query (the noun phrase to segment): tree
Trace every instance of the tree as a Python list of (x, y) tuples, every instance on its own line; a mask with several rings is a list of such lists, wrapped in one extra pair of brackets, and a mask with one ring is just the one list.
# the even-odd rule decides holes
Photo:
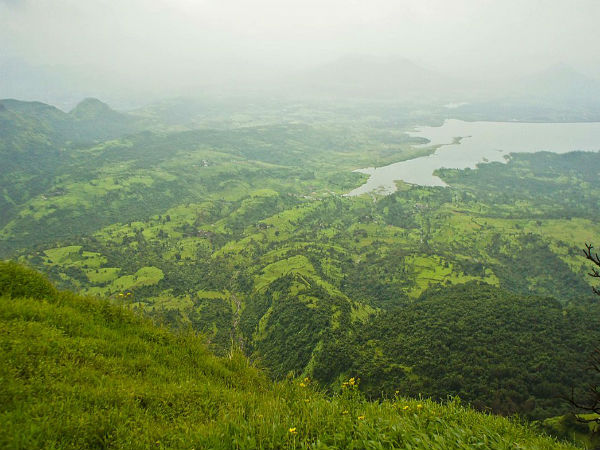
[[(584, 402), (580, 402), (575, 399), (574, 391), (572, 391), (570, 398), (567, 399), (570, 404), (581, 411), (597, 415), (597, 417), (587, 418), (577, 417), (578, 421), (587, 423), (594, 422), (600, 424), (600, 385), (591, 385), (588, 389), (588, 398)], [(593, 252), (593, 245), (586, 243), (583, 251), (586, 258), (594, 264), (588, 275), (594, 278), (600, 278), (600, 257), (597, 252)], [(593, 353), (590, 359), (590, 370), (600, 374), (600, 348), (596, 348)], [(594, 294), (600, 296), (600, 290), (596, 287), (592, 287)]]

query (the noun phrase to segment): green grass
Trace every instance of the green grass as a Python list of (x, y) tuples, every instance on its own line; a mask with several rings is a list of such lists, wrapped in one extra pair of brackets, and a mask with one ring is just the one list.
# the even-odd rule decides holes
[(307, 380), (286, 380), (275, 384), (236, 351), (223, 359), (210, 354), (201, 340), (193, 334), (172, 332), (107, 301), (55, 291), (43, 277), (13, 263), (0, 264), (0, 449), (192, 449), (469, 449), (570, 449), (574, 447), (537, 434), (531, 427), (503, 418), (482, 414), (461, 406), (457, 400), (443, 404), (397, 397), (369, 403), (351, 386), (330, 397), (321, 393)]
[(445, 261), (441, 258), (433, 256), (428, 257), (420, 256), (406, 257), (406, 263), (415, 270), (415, 285), (408, 293), (409, 297), (413, 298), (417, 298), (426, 290), (431, 286), (443, 283), (450, 284), (462, 284), (470, 281), (482, 279), (487, 282), (494, 285), (498, 285), (498, 280), (493, 274), (483, 277), (468, 276), (455, 270), (452, 264)]
[(59, 264), (63, 263), (69, 260), (73, 256), (77, 254), (81, 250), (81, 246), (68, 246), (59, 248), (49, 249), (44, 252), (54, 263)]
[(102, 268), (100, 269), (87, 271), (86, 275), (91, 283), (98, 284), (102, 284), (110, 282), (116, 279), (121, 269), (117, 268)]
[(156, 285), (164, 276), (163, 272), (159, 269), (155, 267), (143, 267), (135, 273), (136, 274), (123, 276), (113, 281), (109, 288), (113, 291), (116, 290), (129, 290), (138, 287)]
[[(44, 253), (46, 257), (46, 263), (48, 266), (57, 265), (64, 267), (68, 267), (72, 266), (87, 269), (98, 269), (107, 262), (107, 259), (98, 252), (83, 251), (81, 246), (75, 246), (60, 247), (46, 250)], [(93, 277), (88, 277), (91, 281)]]

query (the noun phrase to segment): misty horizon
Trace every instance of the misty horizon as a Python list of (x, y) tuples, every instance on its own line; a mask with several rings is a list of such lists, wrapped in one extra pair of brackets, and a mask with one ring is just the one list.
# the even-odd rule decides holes
[[(85, 97), (96, 97), (120, 107), (132, 107), (167, 98), (204, 95), (252, 93), (348, 96), (407, 99), (406, 91), (413, 91), (414, 97), (444, 88), (443, 100), (458, 101), (476, 94), (506, 92), (512, 84), (551, 71), (571, 71), (576, 77), (600, 83), (600, 56), (589, 51), (591, 43), (600, 41), (600, 31), (595, 23), (600, 14), (600, 4), (593, 1), (475, 2), (410, 1), (399, 3), (380, 0), (369, 6), (356, 2), (327, 1), (279, 2), (264, 0), (247, 5), (240, 1), (225, 2), (177, 0), (151, 2), (132, 0), (116, 5), (104, 0), (77, 2), (70, 0), (54, 1), (0, 0), (0, 98), (46, 101), (68, 110)], [(413, 70), (413, 78), (404, 75)]]

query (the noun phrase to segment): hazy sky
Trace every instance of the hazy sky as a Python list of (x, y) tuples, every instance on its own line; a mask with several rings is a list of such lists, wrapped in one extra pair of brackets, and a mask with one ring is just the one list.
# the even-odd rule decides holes
[(279, 74), (320, 64), (348, 54), (406, 57), (426, 67), (461, 76), (512, 76), (531, 72), (562, 61), (593, 77), (600, 78), (600, 0), (237, 0), (0, 0), (0, 60), (16, 56), (34, 65), (51, 65), (58, 71), (69, 70), (116, 85), (165, 90), (199, 84), (207, 80), (245, 78), (252, 75)]

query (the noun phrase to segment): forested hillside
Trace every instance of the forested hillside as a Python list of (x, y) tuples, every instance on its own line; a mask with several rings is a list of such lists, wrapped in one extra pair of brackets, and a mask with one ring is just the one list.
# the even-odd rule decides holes
[(565, 412), (565, 400), (571, 393), (569, 386), (584, 387), (595, 383), (595, 376), (582, 361), (582, 355), (589, 355), (599, 340), (600, 310), (599, 305), (564, 306), (554, 299), (513, 294), (486, 284), (472, 282), (447, 288), (430, 288), (415, 302), (375, 315), (352, 331), (333, 333), (317, 358), (313, 372), (318, 380), (331, 383), (342, 374), (361, 374), (362, 388), (369, 396), (390, 395), (397, 390), (411, 396), (424, 396), (439, 399), (457, 395), (477, 408), (505, 415), (516, 414), (537, 418), (556, 415)]
[[(513, 154), (507, 164), (482, 164), (476, 169), (438, 171), (450, 187), (424, 187), (398, 183), (398, 192), (388, 196), (344, 196), (365, 179), (351, 170), (429, 154), (435, 149), (404, 133), (424, 118), (403, 109), (350, 106), (341, 111), (291, 109), (278, 114), (263, 106), (249, 116), (234, 114), (231, 104), (196, 116), (162, 106), (128, 115), (122, 125), (133, 124), (129, 129), (106, 126), (104, 138), (87, 130), (86, 120), (113, 125), (123, 118), (95, 100), (88, 100), (69, 115), (43, 105), (4, 101), (1, 114), (13, 121), (2, 129), (4, 150), (15, 166), (3, 173), (0, 254), (43, 270), (58, 286), (121, 303), (176, 329), (200, 333), (210, 349), (221, 356), (237, 347), (276, 379), (308, 375), (330, 390), (349, 377), (362, 377), (360, 389), (372, 398), (395, 393), (441, 399), (457, 395), (477, 408), (502, 414), (518, 413), (529, 418), (543, 418), (568, 411), (568, 405), (556, 397), (592, 381), (584, 360), (598, 340), (598, 309), (593, 303), (582, 245), (600, 237), (598, 218), (600, 155), (593, 152)], [(67, 121), (75, 131), (67, 136), (60, 121)]]

